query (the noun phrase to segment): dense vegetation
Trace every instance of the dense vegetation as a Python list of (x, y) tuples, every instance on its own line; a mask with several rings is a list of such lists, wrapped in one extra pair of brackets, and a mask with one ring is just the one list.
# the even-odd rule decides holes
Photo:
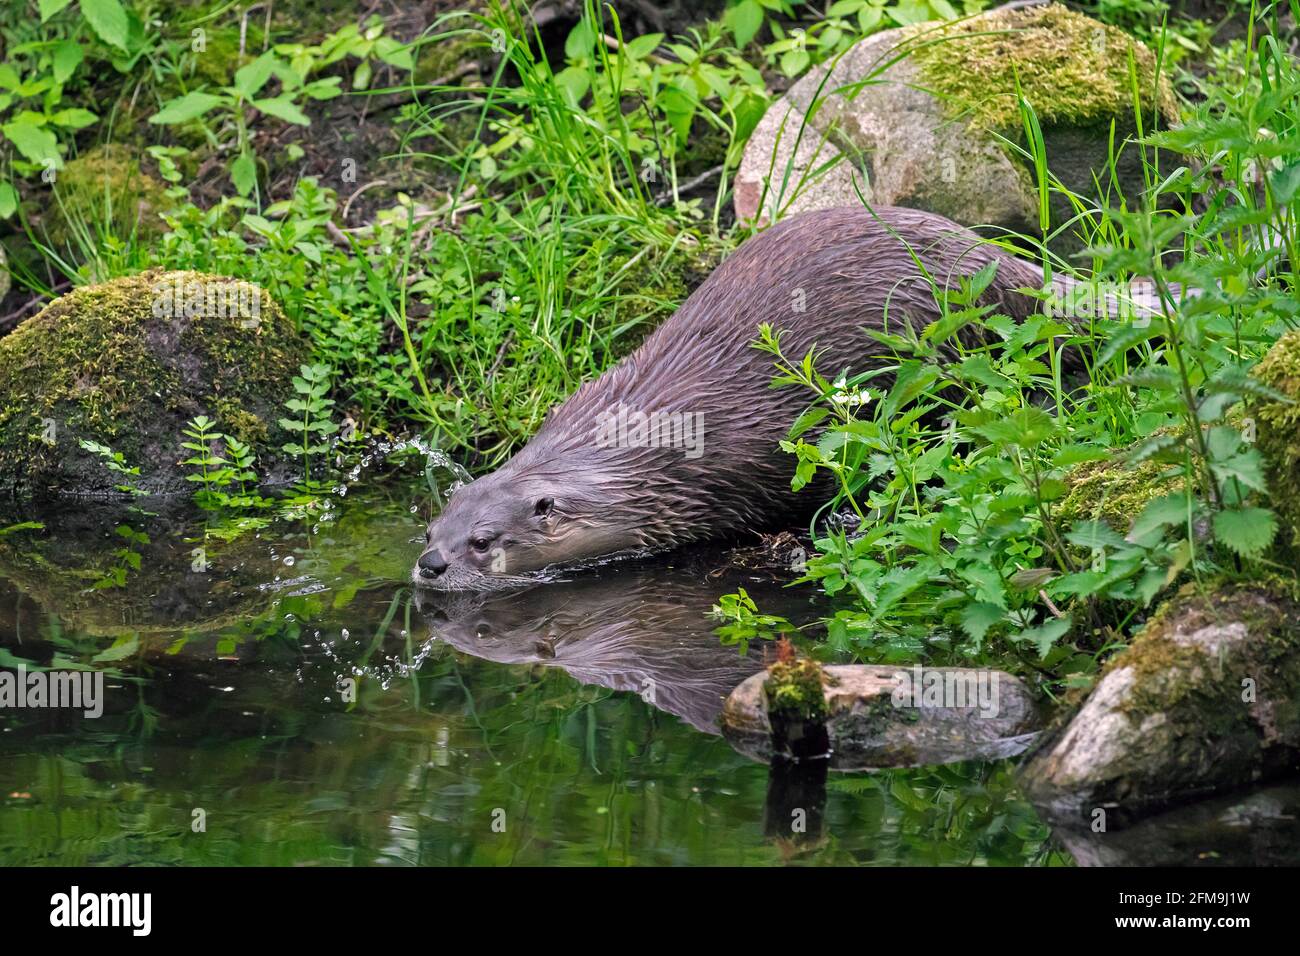
[[(357, 17), (354, 5), (32, 0), (0, 12), (6, 54), (0, 68), (0, 214), (12, 283), (0, 321), (5, 333), (54, 294), (151, 269), (190, 270), (250, 280), (269, 292), (315, 353), (283, 401), (303, 479), (289, 504), (296, 509), (328, 493), (326, 456), (331, 440), (418, 435), (479, 472), (500, 463), (539, 426), (547, 409), (630, 350), (749, 232), (730, 215), (730, 185), (748, 136), (781, 85), (882, 27), (969, 15), (985, 4), (942, 0), (741, 0), (711, 5), (711, 18), (633, 35), (613, 8), (593, 4), (559, 35), (526, 18), (522, 2), (470, 3), (432, 19)], [(1251, 370), (1300, 319), (1293, 201), (1300, 192), (1300, 75), (1289, 42), (1296, 6), (1228, 4), (1241, 35), (1216, 43), (1210, 23), (1171, 13), (1160, 0), (1102, 0), (1083, 9), (1146, 40), (1176, 96), (1181, 126), (1141, 130), (1148, 189), (1142, 205), (1096, 205), (1074, 195), (1075, 220), (1008, 241), (1050, 269), (1117, 283), (1148, 276), (1160, 294), (1154, 316), (1079, 330), (1050, 314), (1020, 325), (973, 303), (988, 274), (939, 297), (945, 317), (916, 337), (883, 336), (897, 358), (887, 368), (820, 369), (815, 355), (786, 355), (776, 329), (757, 338), (782, 386), (807, 389), (810, 407), (785, 444), (796, 487), (829, 472), (840, 490), (809, 529), (812, 552), (801, 572), (838, 600), (825, 642), (867, 660), (996, 660), (1049, 676), (1052, 688), (1087, 678), (1177, 580), (1295, 573), (1277, 517), (1295, 502), (1256, 440), (1280, 442), (1296, 372), (1275, 352), (1265, 377)], [(225, 518), (213, 531), (228, 536), (264, 520), (273, 503), (250, 491), (258, 466), (216, 411), (178, 434), (204, 505)], [(791, 630), (740, 593), (719, 599), (729, 639)], [(1065, 188), (1050, 177), (1033, 105), (1021, 98), (1022, 147), (1034, 160), (1043, 210)], [(1080, 232), (1090, 249), (1079, 261), (1062, 261), (1047, 250), (1052, 229)], [(90, 448), (130, 484), (132, 461), (103, 445)], [(993, 331), (993, 345), (973, 347), (958, 333), (975, 323)], [(1163, 148), (1195, 159), (1170, 172), (1157, 158)]]

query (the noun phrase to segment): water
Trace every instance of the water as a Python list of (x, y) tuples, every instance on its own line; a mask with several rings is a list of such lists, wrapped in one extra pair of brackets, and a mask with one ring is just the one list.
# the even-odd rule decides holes
[[(325, 512), (271, 525), (227, 543), (201, 539), (202, 517), (183, 514), (148, 518), (111, 506), (80, 506), (38, 516), (47, 530), (0, 535), (0, 664), (87, 665), (106, 672), (106, 712), (97, 720), (64, 710), (0, 710), (0, 864), (440, 865), (455, 864), (1066, 864), (1093, 861), (1087, 839), (1055, 836), (1016, 792), (1009, 761), (972, 762), (920, 769), (792, 777), (739, 755), (714, 729), (724, 693), (761, 665), (759, 646), (744, 655), (720, 642), (708, 612), (718, 595), (743, 585), (765, 611), (803, 622), (818, 616), (812, 595), (731, 565), (719, 550), (609, 566), (520, 594), (432, 600), (412, 593), (406, 578), (419, 548), (427, 489), (418, 481), (355, 489)], [(1273, 845), (1296, 846), (1290, 791), (1262, 799), (1276, 825)], [(125, 547), (141, 555), (122, 588), (90, 589), (122, 561), (123, 525), (148, 536)], [(1197, 817), (1171, 837), (1143, 837), (1185, 856), (1203, 851), (1195, 836), (1214, 827)], [(796, 810), (807, 820), (803, 833), (790, 826)]]

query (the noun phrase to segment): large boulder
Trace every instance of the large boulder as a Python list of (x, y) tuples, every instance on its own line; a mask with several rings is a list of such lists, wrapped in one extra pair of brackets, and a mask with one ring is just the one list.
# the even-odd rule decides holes
[[(788, 213), (860, 203), (903, 206), (931, 211), (968, 225), (990, 224), (1037, 234), (1038, 200), (1032, 166), (1015, 148), (1025, 142), (1016, 83), (1041, 122), (1050, 170), (1069, 188), (1083, 195), (1094, 195), (1094, 173), (1106, 184), (1111, 122), (1117, 147), (1136, 132), (1128, 63), (1132, 53), (1147, 130), (1158, 113), (1161, 126), (1177, 120), (1169, 87), (1155, 80), (1155, 57), (1145, 46), (1117, 29), (1055, 5), (999, 10), (953, 23), (926, 23), (880, 32), (858, 43), (839, 59), (811, 71), (765, 114), (747, 144), (735, 185), (735, 209), (740, 220), (771, 220)], [(1144, 186), (1140, 154), (1129, 147), (1116, 166), (1124, 193), (1132, 200)], [(1053, 199), (1052, 222), (1056, 227), (1074, 216), (1065, 199)], [(1078, 247), (1078, 241), (1064, 236), (1055, 245), (1064, 252)]]
[(1300, 608), (1286, 583), (1269, 581), (1252, 584), (1187, 585), (1157, 612), (1127, 650), (1113, 658), (1082, 705), (1054, 725), (1023, 768), (1021, 778), (1026, 795), (1053, 819), (1073, 825), (1119, 827), (1147, 814), (1215, 792), (1229, 791), (1300, 767)]
[(182, 429), (198, 414), (215, 419), (220, 430), (254, 446), (260, 474), (271, 483), (291, 476), (279, 450), (288, 438), (277, 425), (283, 403), (293, 396), (292, 377), (311, 354), (307, 344), (265, 292), (250, 284), (218, 276), (157, 270), (74, 291), (56, 300), (0, 341), (0, 492), (22, 497), (109, 493), (122, 480), (79, 444), (86, 439), (111, 447), (142, 472), (134, 484), (152, 493), (171, 493), (186, 488)]
[[(830, 768), (840, 770), (929, 765), (969, 759), (995, 759), (1015, 755), (1028, 746), (1037, 727), (1037, 711), (1030, 691), (1014, 676), (997, 670), (866, 665), (833, 665), (824, 667), (824, 700), (819, 707), (803, 709), (824, 721), (830, 744)], [(766, 669), (743, 681), (728, 697), (721, 716), (723, 735), (740, 752), (766, 763), (778, 754), (773, 745), (773, 710), (780, 700), (768, 684), (772, 676)]]

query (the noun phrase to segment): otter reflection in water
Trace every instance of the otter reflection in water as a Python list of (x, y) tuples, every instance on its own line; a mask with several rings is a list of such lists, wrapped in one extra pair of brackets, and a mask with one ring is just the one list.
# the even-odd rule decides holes
[(560, 668), (580, 682), (638, 694), (654, 707), (681, 718), (700, 730), (716, 734), (723, 701), (733, 688), (762, 667), (762, 641), (753, 642), (747, 655), (721, 643), (715, 630), (719, 622), (708, 613), (720, 595), (744, 586), (768, 612), (782, 614), (796, 623), (816, 610), (806, 595), (732, 572), (712, 580), (699, 573), (664, 567), (626, 568), (606, 577), (591, 574), (522, 591), (474, 593), (417, 591), (418, 604), (433, 637), (475, 657), (504, 664), (539, 664)]

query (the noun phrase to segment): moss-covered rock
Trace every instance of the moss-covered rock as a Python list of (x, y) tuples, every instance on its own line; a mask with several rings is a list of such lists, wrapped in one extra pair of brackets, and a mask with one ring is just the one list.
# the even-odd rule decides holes
[(53, 187), (54, 193), (42, 221), (47, 237), (57, 250), (78, 250), (82, 242), (96, 243), (105, 232), (124, 240), (132, 236), (143, 239), (160, 233), (163, 225), (159, 215), (170, 207), (164, 184), (142, 170), (139, 161), (128, 148), (119, 144), (105, 144), (69, 161), (58, 173)]
[(167, 494), (185, 487), (181, 430), (197, 414), (216, 419), (219, 428), (256, 447), (260, 473), (273, 482), (288, 475), (279, 463), (279, 449), (286, 438), (276, 424), (281, 404), (292, 395), (291, 378), (309, 357), (309, 347), (267, 295), (256, 286), (219, 276), (157, 270), (77, 290), (56, 300), (0, 341), (0, 492), (35, 497), (109, 492), (120, 480), (79, 445), (85, 439), (109, 446), (142, 471), (136, 483), (148, 491)]
[(1064, 528), (1077, 522), (1091, 520), (1104, 521), (1120, 533), (1127, 533), (1133, 522), (1151, 500), (1182, 490), (1185, 484), (1181, 476), (1170, 474), (1170, 465), (1148, 460), (1132, 466), (1118, 457), (1100, 461), (1086, 462), (1073, 468), (1064, 479), (1069, 491), (1057, 506), (1055, 517)]
[[(957, 23), (925, 23), (877, 33), (859, 42), (839, 59), (812, 70), (769, 109), (748, 141), (735, 186), (736, 214), (742, 220), (773, 219), (782, 214), (860, 203), (859, 194), (874, 205), (899, 205), (937, 213), (965, 225), (993, 224), (1034, 234), (1040, 225), (1035, 173), (1021, 151), (1025, 141), (1016, 83), (1040, 121), (1050, 172), (1070, 190), (1098, 201), (1096, 181), (1110, 194), (1111, 123), (1116, 149), (1136, 133), (1134, 88), (1145, 128), (1177, 122), (1175, 102), (1167, 82), (1157, 80), (1152, 51), (1121, 31), (1055, 4), (1047, 6), (994, 11)], [(1132, 202), (1145, 187), (1141, 151), (1128, 147), (1114, 163), (1118, 189)], [(1076, 212), (1063, 197), (1052, 197), (1052, 228), (1071, 222)], [(1062, 254), (1077, 251), (1082, 241), (1071, 233), (1053, 239), (1053, 247)], [(1130, 80), (1130, 57), (1135, 67), (1136, 88)]]
[(1022, 783), (1029, 797), (1055, 819), (1089, 826), (1101, 820), (1110, 828), (1199, 795), (1228, 790), (1294, 769), (1300, 762), (1300, 607), (1289, 583), (1272, 579), (1252, 583), (1224, 582), (1207, 587), (1189, 583), (1149, 620), (1131, 646), (1108, 663), (1091, 694), (1075, 712), (1062, 716), (1022, 770)]
[(1281, 337), (1254, 370), (1254, 375), (1268, 386), (1293, 399), (1295, 403), (1271, 400), (1257, 402), (1249, 412), (1255, 418), (1259, 448), (1267, 463), (1269, 492), (1272, 505), (1282, 524), (1280, 539), (1283, 546), (1294, 553), (1300, 551), (1300, 331), (1292, 331)]
[[(1088, 128), (1134, 112), (1133, 90), (1135, 85), (1144, 116), (1159, 114), (1166, 123), (1177, 119), (1176, 105), (1168, 82), (1157, 82), (1155, 57), (1150, 49), (1121, 30), (1057, 4), (1015, 9), (996, 9), (983, 16), (933, 28), (933, 23), (907, 29), (911, 37), (925, 40), (909, 54), (927, 88), (937, 93), (949, 117), (963, 117), (986, 129), (1018, 136), (1022, 124), (1016, 88), (1031, 105), (1044, 128), (1059, 125)], [(1133, 76), (1129, 71), (1129, 57), (1133, 60)]]

